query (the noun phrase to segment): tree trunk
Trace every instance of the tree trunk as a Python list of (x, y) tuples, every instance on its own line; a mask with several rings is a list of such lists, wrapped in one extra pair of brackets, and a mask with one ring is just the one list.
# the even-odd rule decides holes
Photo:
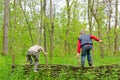
[[(97, 23), (98, 33), (99, 38), (102, 40), (102, 35), (101, 24), (103, 24), (99, 22), (103, 22), (99, 19), (99, 16), (97, 16), (97, 10), (98, 6), (99, 2), (98, 4), (99, 0), (97, 2), (96, 12), (95, 10), (96, 13), (95, 14), (93, 8), (91, 8), (91, 13), (95, 19), (96, 23)], [(100, 46), (100, 52), (101, 58), (104, 58), (104, 54), (103, 43), (101, 43)]]
[(89, 23), (88, 21), (89, 25), (89, 31), (91, 35), (92, 33), (92, 19), (91, 12), (90, 11), (92, 7), (91, 6), (91, 0), (88, 0), (88, 19)]
[(116, 7), (115, 18), (115, 22), (114, 35), (115, 35), (114, 42), (114, 54), (116, 54), (118, 50), (118, 44), (117, 46), (118, 42), (118, 39), (117, 30), (118, 18), (117, 20), (118, 14), (118, 0), (116, 0)]
[[(11, 35), (11, 39), (12, 37), (11, 42), (11, 47), (10, 51), (12, 55), (11, 54), (12, 58), (12, 66), (15, 66), (15, 55), (16, 57), (14, 50), (13, 51), (14, 47), (13, 49), (15, 43), (15, 39), (14, 35)], [(14, 34), (15, 33), (16, 25), (16, 0), (14, 0), (14, 21), (13, 32)], [(12, 28), (11, 31), (12, 32)], [(12, 34), (12, 33), (11, 33), (11, 34)]]
[(70, 1), (68, 0), (66, 0), (67, 6), (67, 19), (69, 20), (67, 20), (66, 33), (65, 46), (65, 51), (69, 52), (68, 51), (70, 52), (70, 44), (67, 42), (69, 42), (68, 39), (69, 30), (68, 29), (70, 26)]
[(46, 0), (44, 0), (43, 10), (44, 22), (43, 21), (44, 25), (43, 24), (44, 28), (44, 48), (46, 52), (46, 20), (45, 22), (46, 14)]
[(38, 38), (39, 42), (38, 40), (39, 45), (42, 45), (42, 35), (43, 23), (43, 2), (44, 1), (40, 0), (40, 8), (41, 6), (40, 13), (40, 17), (41, 15), (40, 19), (40, 23), (39, 32), (39, 36)]
[(32, 38), (31, 28), (28, 20), (24, 10), (21, 4), (21, 0), (18, 2), (20, 3), (20, 7), (22, 10), (23, 14), (25, 18), (25, 20), (27, 24), (29, 31), (30, 36), (32, 45), (34, 45), (33, 36)]
[[(102, 32), (100, 28), (101, 27), (99, 22), (97, 21), (98, 33), (99, 38), (102, 40)], [(103, 43), (100, 43), (100, 53), (102, 58), (104, 58), (104, 52), (103, 47)]]
[(111, 32), (110, 34), (111, 30), (111, 19), (112, 9), (111, 4), (111, 0), (109, 0), (109, 12), (108, 25), (107, 33), (108, 37), (108, 43), (110, 50), (111, 48), (111, 41), (110, 36)]
[(4, 24), (3, 28), (4, 26), (3, 31), (4, 29), (3, 34), (3, 53), (1, 54), (6, 55), (8, 54), (8, 34), (9, 20), (9, 6), (10, 0), (5, 0), (5, 2), (4, 7), (5, 5), (4, 12)]
[(77, 12), (76, 11), (78, 0), (75, 0), (75, 2), (73, 12), (73, 22), (76, 18), (77, 14), (76, 15)]
[(53, 42), (54, 30), (54, 25), (53, 16), (52, 11), (53, 13), (52, 6), (52, 0), (50, 0), (50, 23), (51, 27), (50, 36), (50, 62), (52, 62), (53, 50)]
[[(43, 15), (44, 19), (43, 17), (44, 21), (43, 23), (44, 23), (43, 27), (44, 25), (44, 50), (46, 51), (47, 50), (46, 41), (46, 0), (44, 0), (43, 11)], [(46, 66), (48, 66), (48, 62), (46, 54), (45, 56)]]

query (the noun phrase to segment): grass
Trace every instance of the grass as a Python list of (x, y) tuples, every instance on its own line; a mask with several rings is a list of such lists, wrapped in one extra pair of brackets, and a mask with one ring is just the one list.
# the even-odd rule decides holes
[[(22, 67), (18, 67), (20, 68), (16, 69), (16, 72), (12, 74), (11, 73), (12, 58), (11, 55), (3, 56), (0, 55), (0, 80), (22, 80), (23, 78), (27, 78), (24, 80), (32, 80), (32, 78), (23, 75), (23, 71)], [(76, 58), (76, 54), (67, 54), (65, 55), (57, 55), (53, 56), (53, 59), (52, 64), (57, 64), (70, 65), (77, 66), (78, 64), (76, 63), (78, 63)], [(120, 62), (120, 58), (119, 60), (120, 55), (114, 57), (112, 56), (106, 56), (103, 58), (102, 58), (98, 55), (94, 55), (92, 59), (93, 59), (93, 66), (109, 65), (112, 64), (119, 64)], [(25, 59), (26, 61), (25, 56), (25, 54), (18, 54), (14, 56), (16, 57), (15, 60), (15, 64), (20, 65), (25, 65)], [(41, 52), (40, 56), (40, 60), (39, 63), (41, 64), (45, 64), (45, 61), (44, 56)], [(87, 61), (86, 59), (85, 67), (86, 66), (88, 66)], [(49, 53), (48, 56), (48, 61), (50, 64), (49, 60), (50, 62), (49, 57)], [(29, 74), (32, 76), (33, 76), (33, 73)], [(37, 75), (36, 77), (38, 77)]]
[(10, 76), (10, 70), (11, 70), (9, 62), (10, 64), (11, 62), (10, 57), (8, 56), (3, 57), (3, 56), (0, 55), (0, 80), (7, 80)]

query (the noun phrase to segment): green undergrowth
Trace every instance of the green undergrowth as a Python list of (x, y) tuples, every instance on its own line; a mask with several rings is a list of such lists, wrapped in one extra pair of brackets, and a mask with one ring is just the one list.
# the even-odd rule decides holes
[[(75, 77), (73, 77), (72, 73), (70, 78), (67, 74), (67, 72), (63, 71), (61, 72), (59, 77), (55, 78), (50, 76), (50, 72), (45, 73), (47, 74), (39, 73), (34, 73), (32, 69), (29, 74), (30, 75), (25, 75), (24, 72), (23, 67), (20, 65), (25, 65), (25, 54), (19, 54), (17, 55), (16, 53), (15, 58), (15, 65), (19, 65), (21, 67), (19, 67), (12, 72), (12, 68), (11, 67), (12, 63), (12, 59), (11, 55), (4, 56), (0, 55), (0, 80), (37, 80), (41, 79), (39, 80), (44, 80), (43, 78), (45, 78), (45, 80), (61, 80), (65, 80), (69, 78), (69, 80), (76, 80)], [(56, 64), (67, 65), (78, 66), (78, 63), (76, 58), (76, 54), (71, 54), (67, 55), (69, 54), (61, 55), (54, 55), (53, 58), (52, 63), (50, 63), (49, 54), (47, 55), (48, 57), (48, 63), (51, 64)], [(93, 59), (93, 66), (101, 66), (115, 64), (119, 64), (120, 62), (119, 55), (117, 56), (104, 56), (104, 58), (102, 58), (98, 55), (94, 55), (92, 59)], [(84, 75), (80, 77), (83, 77), (83, 80), (89, 79), (92, 80), (96, 79), (99, 76), (94, 75), (94, 72), (90, 73), (92, 72), (86, 72), (88, 73), (84, 73)], [(40, 56), (39, 63), (41, 64), (45, 64), (45, 61), (43, 53), (41, 53)], [(111, 75), (109, 74), (109, 78), (111, 79), (115, 77), (116, 78), (119, 76), (117, 75), (115, 69), (111, 74)], [(107, 80), (107, 78), (108, 76), (104, 76), (102, 77), (101, 75), (101, 79), (105, 78), (105, 80)], [(85, 65), (86, 67), (88, 66), (87, 62), (87, 58), (86, 61)], [(105, 74), (104, 72), (106, 71), (104, 71), (101, 73), (99, 74)], [(90, 78), (87, 76), (91, 75), (91, 78)], [(112, 77), (110, 76), (112, 75)]]

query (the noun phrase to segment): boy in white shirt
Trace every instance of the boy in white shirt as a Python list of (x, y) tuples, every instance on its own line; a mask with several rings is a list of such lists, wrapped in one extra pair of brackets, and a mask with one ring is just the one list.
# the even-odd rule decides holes
[[(27, 65), (29, 61), (31, 66), (33, 64), (33, 60), (34, 58), (34, 72), (37, 72), (38, 68), (39, 60), (39, 52), (41, 51), (45, 54), (47, 54), (44, 49), (45, 48), (40, 47), (42, 46), (35, 45), (29, 48), (27, 53), (26, 56), (26, 63)], [(32, 58), (33, 56), (33, 59)]]

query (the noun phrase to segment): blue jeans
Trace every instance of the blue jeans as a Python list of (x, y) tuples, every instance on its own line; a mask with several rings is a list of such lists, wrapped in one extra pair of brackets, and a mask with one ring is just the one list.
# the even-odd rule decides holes
[(92, 66), (92, 62), (90, 52), (91, 48), (92, 50), (92, 45), (86, 44), (87, 45), (83, 45), (82, 48), (81, 61), (81, 67), (84, 67), (85, 63), (85, 58), (87, 54), (87, 58), (89, 66)]

